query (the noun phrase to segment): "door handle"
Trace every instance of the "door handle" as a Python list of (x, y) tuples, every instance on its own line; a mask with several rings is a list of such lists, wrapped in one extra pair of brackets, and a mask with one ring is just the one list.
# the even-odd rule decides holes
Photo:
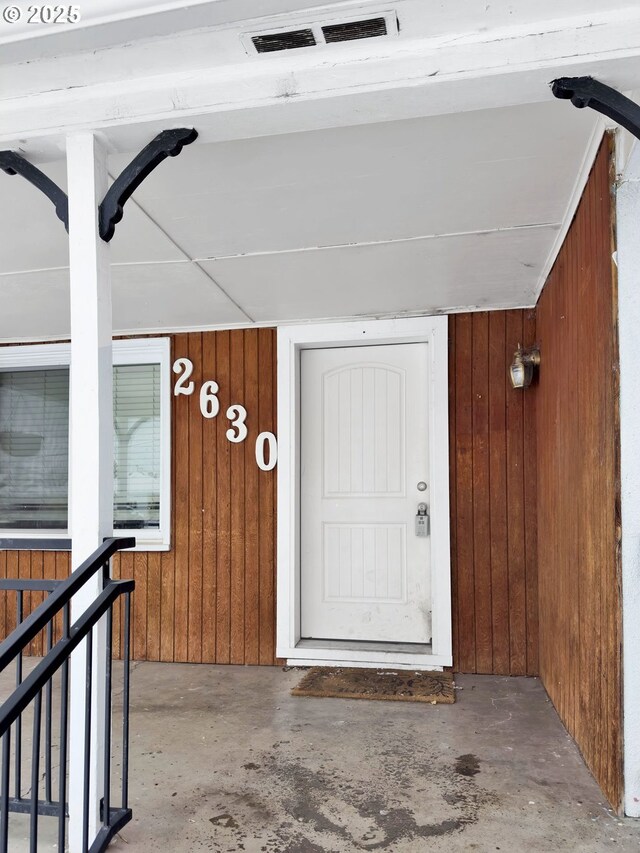
[(426, 503), (420, 502), (417, 507), (417, 511), (415, 519), (415, 530), (416, 536), (423, 537), (427, 537), (429, 534), (429, 518), (428, 507)]

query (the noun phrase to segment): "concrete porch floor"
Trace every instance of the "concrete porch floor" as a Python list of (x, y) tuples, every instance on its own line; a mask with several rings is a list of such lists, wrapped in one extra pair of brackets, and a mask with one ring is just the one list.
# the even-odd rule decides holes
[(340, 853), (357, 850), (424, 851), (639, 851), (640, 823), (613, 816), (537, 679), (458, 676), (457, 704), (435, 706), (413, 703), (295, 698), (288, 691), (303, 675), (299, 670), (174, 664), (138, 663), (133, 670), (131, 796), (134, 818), (109, 849), (131, 853), (211, 851), (258, 853)]

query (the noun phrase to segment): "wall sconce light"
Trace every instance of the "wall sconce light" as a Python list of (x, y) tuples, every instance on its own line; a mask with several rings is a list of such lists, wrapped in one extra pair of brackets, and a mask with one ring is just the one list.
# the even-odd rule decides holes
[(540, 350), (536, 346), (524, 350), (519, 344), (518, 348), (514, 354), (513, 360), (509, 370), (510, 379), (513, 388), (527, 388), (531, 383), (534, 373), (534, 369), (539, 367), (540, 363)]

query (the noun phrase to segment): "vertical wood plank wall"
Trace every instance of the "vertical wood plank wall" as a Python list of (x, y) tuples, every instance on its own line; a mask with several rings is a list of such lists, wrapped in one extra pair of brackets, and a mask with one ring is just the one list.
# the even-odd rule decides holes
[[(172, 546), (169, 552), (127, 553), (113, 559), (113, 576), (136, 579), (132, 605), (132, 657), (141, 660), (259, 664), (275, 664), (275, 579), (276, 471), (262, 472), (255, 461), (255, 439), (262, 430), (276, 432), (276, 350), (274, 329), (252, 329), (173, 335), (172, 358), (187, 357), (194, 362), (195, 393), (172, 398)], [(69, 570), (69, 554), (53, 552), (0, 552), (0, 577), (67, 577)], [(235, 402), (247, 408), (248, 437), (243, 443), (229, 443), (225, 434), (230, 425), (224, 413)], [(201, 381), (214, 378), (219, 384), (220, 413), (215, 419), (203, 419), (198, 401)], [(15, 624), (15, 593), (0, 597), (0, 632), (4, 637)], [(115, 614), (116, 652), (120, 651), (119, 632), (121, 619)], [(25, 614), (36, 602), (35, 594), (25, 602)], [(42, 638), (38, 638), (31, 651), (41, 654)]]
[[(185, 357), (193, 361), (195, 389), (193, 395), (173, 397), (172, 472), (173, 476), (172, 547), (170, 552), (123, 554), (114, 561), (114, 575), (135, 578), (132, 631), (134, 659), (247, 664), (273, 664), (275, 660), (275, 549), (276, 473), (260, 471), (255, 461), (255, 440), (261, 431), (276, 431), (275, 329), (251, 329), (174, 335), (172, 339), (172, 358)], [(248, 435), (243, 443), (229, 443), (225, 434), (230, 425), (224, 413), (233, 402), (246, 407)], [(212, 379), (219, 384), (220, 413), (214, 419), (205, 419), (200, 412), (199, 392), (202, 382)]]
[(536, 333), (535, 311), (515, 310), (452, 315), (449, 319), (450, 484), (454, 670), (465, 672), (513, 675), (538, 674), (538, 632), (535, 397), (530, 393), (512, 389), (507, 374), (516, 346), (534, 344)]
[(576, 740), (591, 770), (615, 809), (621, 806), (621, 662), (620, 658), (619, 513), (617, 299), (615, 277), (612, 266), (611, 142), (607, 136), (602, 145), (568, 236), (544, 289), (538, 307), (538, 331), (542, 362), (537, 398), (538, 420), (538, 473), (540, 636), (540, 668), (543, 682), (566, 727)]
[[(275, 429), (275, 330), (254, 329), (177, 335), (172, 338), (172, 357), (189, 357), (195, 364), (196, 394), (173, 398), (172, 427), (172, 548), (170, 552), (127, 554), (114, 561), (114, 575), (136, 579), (133, 607), (133, 657), (141, 660), (274, 664), (275, 600), (275, 472), (259, 472), (252, 453), (257, 432)], [(535, 435), (532, 395), (510, 389), (506, 371), (518, 342), (531, 343), (536, 336), (533, 312), (498, 312), (454, 315), (450, 319), (450, 403), (451, 515), (455, 670), (503, 674), (535, 674), (537, 670)], [(0, 576), (67, 576), (68, 554), (47, 552), (0, 552)], [(223, 413), (232, 402), (242, 402), (248, 410), (249, 438), (242, 444), (230, 444), (224, 434), (229, 425)], [(197, 391), (201, 380), (213, 378), (220, 384), (221, 415), (212, 420), (202, 419)], [(11, 629), (14, 608), (0, 600), (0, 629)]]

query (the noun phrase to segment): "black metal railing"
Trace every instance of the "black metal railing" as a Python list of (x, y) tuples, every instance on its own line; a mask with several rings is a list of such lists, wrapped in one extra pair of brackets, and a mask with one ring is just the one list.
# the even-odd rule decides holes
[[(63, 581), (49, 580), (0, 579), (0, 590), (15, 591), (15, 610), (16, 628), (22, 624), (24, 617), (25, 594), (44, 592), (48, 594), (54, 591)], [(50, 681), (45, 687), (45, 748), (44, 801), (41, 805), (43, 812), (50, 812), (53, 803), (52, 796), (52, 715), (53, 685)], [(22, 717), (20, 716), (15, 720), (14, 735), (14, 748), (15, 766), (14, 773), (14, 795), (10, 800), (10, 809), (19, 812), (30, 812), (30, 801), (22, 797)], [(23, 651), (15, 657), (15, 688), (19, 687), (23, 680)], [(45, 654), (52, 650), (54, 637), (54, 621), (50, 620), (46, 625)], [(63, 618), (68, 619), (68, 607)]]
[[(15, 688), (0, 708), (0, 740), (2, 747), (0, 770), (0, 853), (9, 853), (10, 813), (29, 815), (29, 852), (37, 853), (41, 818), (52, 818), (58, 851), (66, 850), (68, 815), (69, 713), (70, 655), (80, 644), (85, 643), (86, 665), (84, 676), (84, 733), (74, 733), (74, 738), (83, 737), (82, 853), (102, 853), (112, 838), (132, 817), (128, 801), (130, 658), (130, 603), (135, 581), (112, 580), (109, 575), (109, 561), (115, 552), (136, 545), (133, 538), (110, 538), (64, 581), (48, 580), (0, 579), (0, 590), (16, 592), (16, 628), (0, 645), (0, 687), (6, 689), (1, 677), (9, 674), (10, 665), (15, 663)], [(90, 795), (92, 776), (92, 705), (95, 693), (94, 654), (94, 629), (104, 617), (106, 630), (105, 675), (103, 730), (97, 733), (102, 749), (103, 777), (99, 830), (90, 838)], [(112, 736), (114, 607), (123, 601), (122, 629), (123, 686), (122, 695), (121, 776), (119, 804), (112, 805)], [(74, 624), (70, 623), (71, 598), (98, 572), (102, 572), (102, 590)], [(25, 677), (24, 655), (42, 638), (43, 656)], [(33, 593), (47, 593), (46, 599), (24, 619), (24, 596)], [(24, 785), (30, 750), (23, 750), (28, 723), (31, 722), (29, 788)], [(57, 710), (59, 725), (54, 728), (54, 716)], [(58, 758), (56, 779), (54, 756)]]

